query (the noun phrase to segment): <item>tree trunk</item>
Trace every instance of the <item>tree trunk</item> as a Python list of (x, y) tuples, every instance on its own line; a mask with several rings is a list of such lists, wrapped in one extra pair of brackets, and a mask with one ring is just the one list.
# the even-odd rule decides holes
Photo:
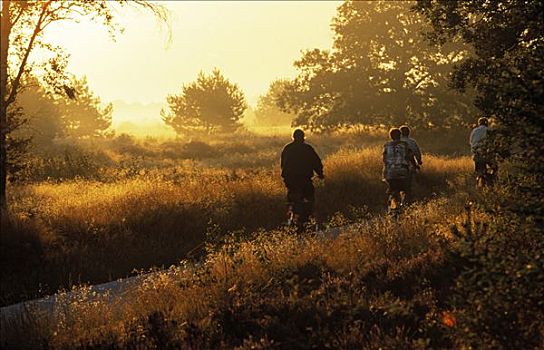
[(11, 30), (10, 7), (10, 1), (2, 0), (2, 10), (0, 38), (0, 215), (0, 219), (3, 219), (7, 206), (6, 192), (7, 178), (7, 110), (8, 88), (8, 58), (9, 38)]

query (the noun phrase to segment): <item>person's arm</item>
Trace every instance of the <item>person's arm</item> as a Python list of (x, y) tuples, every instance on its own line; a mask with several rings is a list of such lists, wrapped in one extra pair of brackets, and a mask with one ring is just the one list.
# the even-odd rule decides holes
[(471, 132), (469, 139), (469, 143), (472, 150), (473, 149), (475, 145), (474, 144), (475, 133), (476, 129), (473, 129)]
[(385, 179), (386, 177), (386, 145), (388, 144), (384, 144), (383, 149), (382, 156), (382, 160), (384, 165), (382, 169), (382, 179)]
[(285, 146), (281, 153), (280, 159), (280, 163), (281, 175), (282, 177), (286, 177), (284, 175), (285, 157), (286, 149)]
[(406, 147), (407, 150), (406, 155), (408, 163), (412, 164), (413, 166), (417, 168), (418, 167), (418, 163), (416, 158), (414, 152), (411, 147)]
[(320, 158), (313, 147), (311, 148), (313, 155), (313, 170), (315, 171), (319, 178), (324, 178), (323, 170), (323, 166), (322, 162)]
[(416, 141), (414, 139), (414, 155), (416, 159), (418, 164), (421, 165), (422, 165), (422, 155), (419, 147)]

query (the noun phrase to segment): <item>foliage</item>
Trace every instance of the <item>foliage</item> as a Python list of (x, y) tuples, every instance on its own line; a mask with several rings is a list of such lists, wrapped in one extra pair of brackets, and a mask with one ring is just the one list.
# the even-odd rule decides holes
[(285, 125), (290, 126), (295, 116), (292, 114), (281, 111), (278, 106), (278, 99), (289, 82), (286, 80), (276, 80), (271, 83), (267, 92), (265, 95), (259, 97), (257, 103), (257, 107), (255, 111), (256, 120), (256, 124), (260, 126), (280, 126)]
[(24, 117), (24, 122), (19, 122), (11, 132), (15, 136), (32, 138), (32, 143), (38, 147), (50, 147), (54, 141), (68, 137), (75, 139), (105, 136), (111, 124), (112, 105), (110, 104), (103, 108), (100, 105), (100, 99), (93, 94), (84, 76), (80, 79), (73, 77), (70, 82), (73, 87), (74, 99), (66, 100), (49, 93), (45, 87), (35, 78), (30, 79), (24, 83), (25, 88), (20, 91), (17, 99), (10, 110), (17, 111)]
[[(512, 170), (507, 178), (502, 182), (498, 198), (493, 202), (487, 201), (487, 210), (498, 216), (489, 229), (491, 232), (475, 243), (473, 257), (474, 267), (466, 273), (461, 283), (468, 292), (463, 294), (466, 302), (477, 307), (481, 313), (467, 312), (466, 318), (472, 326), (464, 335), (472, 343), (507, 348), (528, 348), (541, 346), (542, 320), (537, 311), (543, 291), (542, 254), (544, 206), (542, 180), (542, 128), (544, 88), (543, 77), (544, 30), (541, 24), (543, 9), (541, 2), (533, 1), (522, 3), (515, 1), (501, 1), (482, 3), (462, 1), (454, 3), (445, 2), (433, 3), (421, 2), (417, 8), (426, 14), (434, 25), (434, 32), (429, 34), (435, 41), (442, 41), (457, 35), (474, 46), (476, 56), (461, 62), (454, 72), (453, 83), (456, 88), (463, 89), (467, 86), (474, 86), (478, 92), (477, 105), (484, 113), (494, 116), (498, 124), (490, 151), (509, 160)], [(472, 287), (476, 279), (480, 280), (476, 288)]]
[[(24, 81), (29, 79), (29, 74), (37, 76), (45, 86), (58, 93), (64, 93), (71, 99), (74, 95), (74, 90), (69, 85), (66, 69), (68, 56), (60, 47), (56, 47), (42, 39), (48, 26), (52, 24), (67, 21), (77, 21), (77, 17), (88, 17), (102, 24), (109, 29), (112, 36), (118, 27), (114, 21), (115, 13), (111, 6), (113, 2), (104, 0), (92, 1), (34, 1), (2, 1), (1, 14), (0, 20), (2, 29), (0, 36), (0, 211), (2, 216), (7, 206), (6, 197), (6, 189), (8, 158), (8, 125), (15, 125), (8, 120), (9, 108), (15, 101)], [(135, 4), (150, 10), (160, 18), (166, 21), (168, 15), (162, 6), (139, 0), (118, 0), (114, 2), (120, 5)], [(42, 50), (42, 57), (50, 56), (42, 61), (34, 59), (30, 53)]]
[(300, 73), (286, 88), (279, 101), (283, 109), (297, 114), (295, 124), (309, 127), (314, 130), (327, 130), (362, 124), (374, 126), (409, 124), (414, 127), (426, 128), (437, 127), (458, 127), (466, 124), (474, 112), (470, 95), (463, 95), (447, 88), (447, 80), (453, 64), (469, 54), (468, 47), (458, 42), (439, 48), (428, 44), (420, 32), (426, 28), (424, 17), (409, 10), (413, 3), (385, 1), (347, 1), (339, 7), (332, 26), (335, 32), (334, 47), (331, 52), (317, 49), (308, 51), (295, 64)]
[(10, 109), (18, 109), (24, 117), (25, 122), (20, 124), (15, 128), (11, 132), (14, 137), (24, 137), (31, 138), (33, 144), (37, 147), (41, 148), (51, 146), (55, 139), (60, 138), (65, 136), (62, 114), (60, 110), (59, 102), (50, 94), (46, 90), (35, 78), (25, 83), (25, 88), (20, 91), (17, 99)]
[(59, 105), (66, 136), (77, 138), (88, 138), (106, 136), (111, 125), (113, 107), (111, 103), (102, 108), (100, 98), (94, 95), (88, 85), (85, 75), (82, 79), (72, 78), (70, 85), (74, 92), (74, 98), (68, 100), (60, 101)]
[(477, 222), (472, 229), (472, 237), (460, 241), (459, 252), (465, 267), (456, 282), (456, 289), (451, 299), (453, 308), (460, 310), (457, 320), (465, 326), (456, 329), (454, 338), (459, 348), (463, 348), (534, 349), (539, 348), (544, 340), (544, 320), (542, 295), (544, 294), (544, 266), (543, 262), (544, 242), (541, 231), (535, 230), (534, 222), (520, 223), (519, 216), (504, 214), (489, 222)]
[(21, 125), (25, 125), (28, 121), (28, 120), (20, 107), (10, 109), (9, 114), (9, 122), (7, 132), (9, 136), (6, 141), (8, 152), (7, 172), (9, 175), (9, 181), (13, 181), (17, 179), (19, 174), (24, 170), (25, 170), (27, 165), (26, 158), (31, 145), (32, 139), (30, 136), (18, 135), (12, 132), (18, 129)]
[(9, 127), (7, 136), (8, 154), (8, 181), (22, 181), (27, 180), (30, 173), (40, 171), (37, 160), (49, 152), (57, 149), (57, 144), (69, 138), (73, 140), (83, 138), (95, 137), (108, 135), (106, 131), (111, 123), (111, 104), (103, 109), (99, 106), (100, 100), (94, 97), (87, 84), (85, 78), (79, 80), (74, 78), (74, 93), (78, 94), (77, 100), (68, 102), (48, 92), (34, 77), (24, 83), (25, 88), (20, 91), (14, 104), (10, 105), (8, 112)]
[(19, 93), (17, 99), (14, 104), (10, 105), (7, 114), (8, 127), (7, 134), (7, 172), (9, 181), (17, 181), (25, 177), (25, 173), (29, 172), (29, 156), (33, 149), (41, 149), (51, 146), (55, 139), (63, 135), (62, 119), (59, 110), (57, 102), (45, 90), (36, 79), (30, 79), (25, 84), (26, 88)]
[(196, 81), (182, 87), (181, 95), (168, 95), (167, 100), (169, 107), (169, 113), (163, 110), (161, 114), (165, 123), (170, 126), (179, 134), (214, 133), (219, 131), (228, 132), (235, 130), (240, 126), (239, 121), (247, 107), (243, 92), (234, 84), (224, 77), (218, 69), (214, 69), (210, 76), (200, 72)]
[(466, 263), (466, 267), (457, 282), (458, 286), (453, 305), (462, 310), (460, 319), (466, 327), (457, 329), (456, 342), (459, 348), (540, 348), (544, 341), (542, 295), (544, 291), (543, 245), (544, 239), (543, 153), (542, 136), (543, 128), (544, 60), (544, 29), (541, 24), (544, 7), (540, 1), (499, 0), (482, 2), (462, 1), (419, 1), (415, 9), (424, 14), (432, 24), (432, 31), (428, 33), (429, 38), (438, 44), (460, 39), (474, 46), (474, 55), (462, 61), (455, 67), (452, 78), (452, 86), (461, 91), (473, 87), (477, 92), (476, 105), (486, 115), (492, 116), (496, 121), (495, 132), (491, 135), (487, 151), (502, 159), (501, 167), (506, 168), (498, 185), (481, 200), (483, 210), (494, 218), (480, 224), (461, 245), (460, 253)]
[[(492, 116), (497, 122), (497, 130), (492, 151), (505, 158), (509, 158), (525, 169), (526, 174), (544, 174), (542, 157), (544, 153), (542, 138), (544, 123), (544, 30), (542, 24), (543, 4), (539, 1), (529, 1), (501, 0), (489, 2), (455, 1), (419, 1), (416, 9), (425, 15), (432, 24), (432, 31), (427, 35), (435, 42), (444, 43), (450, 40), (462, 40), (474, 47), (474, 55), (458, 63), (452, 75), (452, 85), (461, 91), (473, 86), (477, 93), (476, 105), (484, 114)], [(542, 186), (538, 185), (529, 192), (530, 185), (522, 182), (520, 186), (524, 187), (527, 195), (542, 199)], [(534, 208), (542, 208), (544, 202), (540, 201)], [(540, 209), (536, 214), (543, 215)]]

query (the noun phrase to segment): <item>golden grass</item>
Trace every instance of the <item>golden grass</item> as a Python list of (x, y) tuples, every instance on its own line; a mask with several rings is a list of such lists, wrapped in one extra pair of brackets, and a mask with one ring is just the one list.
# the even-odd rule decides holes
[[(108, 183), (79, 180), (56, 183), (46, 182), (16, 187), (11, 192), (12, 213), (23, 217), (31, 215), (47, 223), (53, 229), (61, 227), (68, 228), (72, 225), (104, 227), (113, 225), (118, 229), (147, 218), (153, 213), (176, 211), (189, 207), (200, 208), (210, 221), (226, 228), (235, 229), (247, 225), (253, 215), (263, 212), (270, 216), (282, 216), (281, 212), (270, 212), (280, 206), (286, 192), (279, 176), (279, 168), (252, 172), (215, 169), (194, 169), (190, 171), (175, 168), (147, 173), (137, 178)], [(381, 206), (385, 199), (385, 185), (381, 181), (382, 166), (380, 148), (372, 148), (360, 150), (342, 150), (325, 159), (326, 182), (317, 182), (319, 207), (328, 217), (347, 205), (359, 204), (373, 207)], [(447, 184), (453, 184), (471, 171), (472, 163), (468, 157), (448, 159), (426, 154), (424, 167), (417, 180), (415, 191), (420, 197), (428, 196), (435, 192), (447, 190)], [(270, 219), (261, 221), (261, 227), (270, 227), (270, 223), (279, 223)], [(237, 227), (228, 222), (238, 220), (241, 225)], [(259, 228), (258, 223), (253, 223), (252, 228)], [(235, 207), (243, 212), (234, 212)]]
[[(107, 183), (78, 180), (58, 183), (44, 182), (12, 189), (12, 221), (8, 235), (3, 227), (2, 266), (16, 266), (14, 256), (35, 257), (9, 279), (28, 289), (34, 280), (23, 280), (34, 271), (57, 277), (48, 282), (69, 286), (67, 275), (79, 273), (85, 281), (98, 281), (125, 274), (133, 268), (174, 264), (170, 268), (148, 276), (121, 296), (95, 295), (86, 287), (77, 287), (73, 300), (63, 295), (67, 302), (55, 309), (52, 318), (36, 318), (19, 329), (19, 346), (67, 349), (76, 348), (198, 349), (215, 348), (259, 349), (266, 348), (357, 348), (380, 349), (469, 348), (473, 337), (479, 337), (482, 325), (500, 338), (504, 332), (492, 329), (498, 321), (517, 331), (508, 320), (496, 320), (495, 300), (513, 301), (511, 310), (531, 308), (540, 295), (510, 283), (526, 273), (526, 281), (532, 281), (524, 256), (514, 248), (506, 255), (487, 247), (506, 222), (473, 210), (469, 222), (465, 213), (468, 201), (489, 192), (473, 192), (472, 163), (469, 157), (445, 158), (427, 154), (414, 188), (417, 202), (409, 207), (398, 221), (384, 215), (385, 186), (381, 181), (381, 147), (343, 149), (325, 158), (326, 182), (317, 182), (318, 220), (341, 233), (336, 239), (310, 234), (302, 236), (278, 227), (283, 218), (285, 191), (276, 168), (253, 170), (200, 168), (197, 164), (148, 169), (133, 177)], [(221, 244), (209, 244), (201, 261), (181, 260), (191, 245), (204, 241), (206, 231), (222, 238)], [(516, 241), (522, 248), (525, 238), (509, 230), (505, 247)], [(487, 311), (470, 301), (483, 288)], [(466, 239), (454, 239), (452, 227), (466, 227)], [(536, 335), (536, 320), (521, 324)], [(41, 255), (25, 254), (29, 242)], [(517, 270), (511, 270), (512, 258), (520, 263)], [(478, 265), (483, 263), (490, 267), (481, 274)], [(478, 317), (470, 320), (470, 315), (485, 315), (483, 324)], [(494, 283), (499, 276), (508, 286)], [(480, 276), (488, 277), (486, 284), (480, 285)], [(481, 344), (501, 344), (492, 339)], [(535, 235), (531, 244), (542, 242)], [(465, 305), (455, 300), (467, 298)]]
[[(204, 241), (208, 231), (223, 235), (227, 232), (241, 230), (247, 232), (278, 227), (284, 220), (285, 204), (285, 190), (277, 168), (252, 170), (214, 169), (195, 166), (145, 170), (140, 176), (107, 183), (83, 180), (76, 180), (57, 183), (43, 182), (10, 188), (10, 199), (13, 221), (10, 235), (25, 237), (37, 250), (34, 264), (25, 264), (30, 271), (4, 272), (14, 283), (2, 292), (7, 300), (18, 300), (10, 293), (17, 293), (17, 280), (22, 279), (21, 287), (28, 293), (42, 283), (42, 293), (52, 293), (59, 287), (68, 287), (79, 282), (99, 283), (127, 275), (136, 269), (175, 264), (196, 246)], [(317, 189), (316, 217), (320, 223), (350, 221), (372, 213), (381, 213), (385, 208), (385, 185), (381, 181), (381, 148), (374, 148), (342, 150), (324, 159), (326, 181), (316, 183)], [(466, 176), (470, 172), (471, 162), (468, 157), (449, 159), (426, 155), (424, 168), (415, 189), (416, 199), (428, 198), (438, 193), (455, 192), (449, 185), (463, 186)], [(12, 264), (18, 248), (11, 247), (7, 263)], [(36, 291), (27, 294), (31, 297), (37, 296)]]
[[(186, 333), (188, 325), (201, 331), (213, 333), (217, 321), (215, 317), (230, 308), (244, 309), (243, 303), (257, 302), (255, 298), (263, 298), (262, 303), (296, 305), (305, 299), (329, 303), (333, 309), (338, 301), (326, 298), (327, 288), (338, 288), (347, 281), (342, 276), (365, 277), (384, 267), (384, 279), (393, 280), (409, 271), (420, 269), (422, 264), (429, 268), (442, 262), (441, 246), (447, 242), (447, 225), (462, 220), (464, 196), (451, 199), (440, 198), (410, 209), (400, 223), (380, 217), (343, 228), (339, 237), (335, 239), (308, 237), (304, 239), (285, 231), (264, 232), (251, 240), (224, 246), (209, 255), (201, 267), (184, 264), (151, 276), (140, 286), (121, 298), (108, 302), (94, 298), (87, 302), (85, 289), (81, 291), (82, 299), (59, 311), (51, 322), (43, 325), (45, 336), (53, 347), (75, 347), (85, 344), (98, 344), (102, 341), (122, 347), (140, 337), (138, 342), (144, 349), (156, 346), (155, 339), (145, 340), (149, 335), (149, 316), (159, 314), (166, 320), (174, 321), (173, 336), (185, 346), (189, 346), (191, 335)], [(353, 289), (351, 297), (367, 299), (357, 301), (386, 310), (396, 301), (387, 299), (374, 300), (374, 293), (362, 293)], [(204, 341), (197, 346), (207, 347), (211, 344)], [(254, 314), (257, 319), (266, 315)], [(298, 330), (292, 329), (295, 336)]]

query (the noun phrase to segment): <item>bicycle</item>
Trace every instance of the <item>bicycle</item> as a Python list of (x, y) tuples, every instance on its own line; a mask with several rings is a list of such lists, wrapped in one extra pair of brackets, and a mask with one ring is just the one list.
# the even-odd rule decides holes
[(391, 216), (394, 219), (398, 219), (403, 212), (406, 204), (405, 202), (406, 198), (406, 192), (401, 190), (401, 191), (390, 193), (388, 197), (387, 210), (387, 214)]
[(388, 193), (387, 204), (387, 214), (397, 220), (403, 212), (405, 207), (408, 205), (408, 201), (412, 199), (412, 183), (416, 175), (420, 171), (420, 166), (416, 165), (413, 169), (410, 170), (408, 177), (397, 178), (393, 179), (382, 179), (388, 186), (387, 195)]
[[(314, 213), (314, 197), (313, 182), (311, 185), (312, 188), (311, 195), (305, 194), (304, 191), (300, 192), (295, 192), (288, 196), (287, 215), (287, 227), (292, 226), (296, 227), (297, 232), (300, 233), (306, 229)], [(321, 182), (316, 183), (318, 187), (323, 185), (323, 177), (320, 177)]]
[(497, 165), (489, 162), (485, 162), (481, 169), (476, 172), (476, 183), (477, 187), (481, 188), (490, 187), (496, 182), (497, 178), (498, 169)]
[(290, 227), (292, 226), (296, 228), (299, 233), (303, 231), (306, 225), (310, 220), (310, 215), (311, 217), (313, 207), (313, 203), (305, 199), (301, 199), (303, 200), (293, 202), (289, 202), (287, 208), (287, 226)]

